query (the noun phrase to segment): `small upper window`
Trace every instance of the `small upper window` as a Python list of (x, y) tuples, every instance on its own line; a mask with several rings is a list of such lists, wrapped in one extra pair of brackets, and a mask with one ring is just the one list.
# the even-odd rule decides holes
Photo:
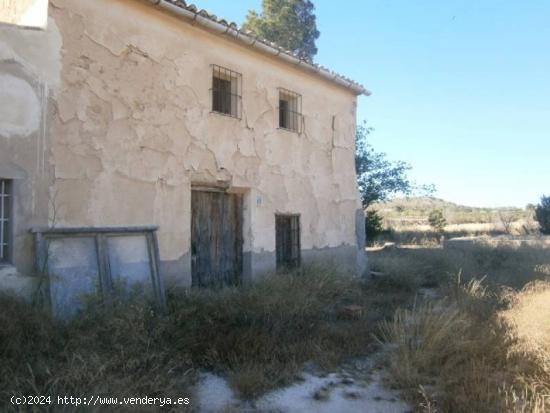
[(301, 133), (302, 119), (301, 95), (282, 88), (279, 91), (279, 127), (300, 133)]
[(12, 187), (11, 182), (12, 181), (0, 178), (0, 263), (5, 263), (9, 261), (9, 257), (11, 245), (10, 244), (11, 223)]
[(241, 91), (242, 75), (231, 70), (215, 65), (213, 65), (212, 90), (212, 110), (216, 112), (241, 119)]

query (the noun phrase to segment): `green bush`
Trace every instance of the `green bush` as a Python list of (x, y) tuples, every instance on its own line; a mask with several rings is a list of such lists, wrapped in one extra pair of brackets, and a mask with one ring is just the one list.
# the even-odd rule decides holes
[(546, 235), (550, 235), (550, 196), (544, 196), (543, 194), (540, 204), (536, 206), (535, 211), (535, 215), (536, 219), (539, 224), (541, 233)]
[(383, 219), (376, 210), (367, 210), (365, 216), (365, 226), (366, 236), (367, 241), (371, 239), (375, 238), (382, 233), (383, 229), (382, 221)]
[(442, 210), (437, 209), (432, 211), (431, 211), (428, 217), (428, 221), (431, 227), (436, 231), (440, 233), (444, 232), (444, 229), (446, 224), (446, 220), (443, 214)]

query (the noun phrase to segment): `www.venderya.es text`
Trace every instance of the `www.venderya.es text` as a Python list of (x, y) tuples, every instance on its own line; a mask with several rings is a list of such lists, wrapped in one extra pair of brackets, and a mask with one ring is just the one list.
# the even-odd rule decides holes
[(161, 407), (168, 406), (181, 406), (190, 405), (190, 398), (186, 397), (150, 397), (146, 396), (136, 397), (112, 397), (92, 395), (78, 397), (72, 396), (41, 396), (37, 395), (27, 396), (17, 396), (13, 395), (10, 400), (13, 405), (53, 405), (76, 406), (104, 406), (108, 405), (113, 406), (119, 405), (146, 406), (157, 406)]

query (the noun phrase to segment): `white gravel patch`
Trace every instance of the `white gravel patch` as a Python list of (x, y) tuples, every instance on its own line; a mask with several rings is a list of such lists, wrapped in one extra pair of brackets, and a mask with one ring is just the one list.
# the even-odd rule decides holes
[(302, 374), (302, 380), (289, 386), (272, 391), (256, 400), (244, 402), (237, 398), (225, 379), (210, 373), (203, 374), (197, 386), (198, 410), (202, 413), (237, 412), (267, 412), (296, 413), (312, 412), (319, 413), (404, 413), (412, 411), (409, 405), (400, 399), (398, 394), (384, 386), (381, 371), (372, 370), (366, 374), (357, 375), (344, 369), (342, 371), (322, 376), (308, 372)]

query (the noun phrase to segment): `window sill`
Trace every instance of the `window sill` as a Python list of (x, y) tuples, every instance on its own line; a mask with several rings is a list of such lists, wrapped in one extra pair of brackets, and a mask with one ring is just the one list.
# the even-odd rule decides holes
[(210, 111), (210, 114), (213, 114), (222, 116), (227, 118), (231, 118), (239, 121), (243, 118), (235, 116), (221, 112), (214, 111)]
[(298, 135), (302, 135), (300, 134), (302, 133), (297, 130), (295, 130), (287, 128), (281, 127), (280, 126), (276, 128), (278, 129), (276, 130), (280, 130), (285, 131), (289, 133), (292, 133)]

